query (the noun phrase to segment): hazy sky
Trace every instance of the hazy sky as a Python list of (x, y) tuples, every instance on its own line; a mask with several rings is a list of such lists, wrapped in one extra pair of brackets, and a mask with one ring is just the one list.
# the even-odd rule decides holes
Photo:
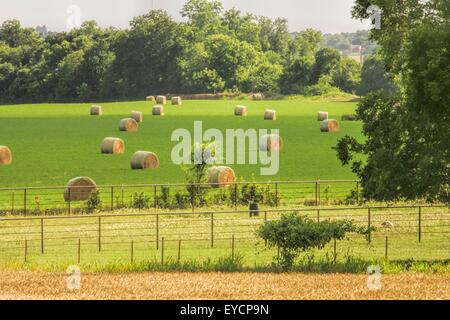
[[(65, 29), (68, 16), (67, 9), (70, 5), (78, 5), (81, 9), (81, 20), (95, 20), (102, 26), (128, 27), (128, 23), (132, 17), (144, 13), (153, 8), (160, 8), (166, 10), (177, 20), (181, 20), (179, 12), (186, 0), (13, 0), (0, 0), (0, 21), (11, 19), (18, 19), (26, 26), (32, 27), (45, 24), (50, 30), (60, 31)], [(367, 28), (365, 24), (351, 18), (350, 13), (354, 0), (278, 0), (274, 1), (260, 0), (221, 0), (226, 9), (235, 7), (242, 11), (272, 17), (283, 17), (288, 19), (291, 31), (298, 31), (311, 27), (320, 30), (325, 33), (349, 32)]]

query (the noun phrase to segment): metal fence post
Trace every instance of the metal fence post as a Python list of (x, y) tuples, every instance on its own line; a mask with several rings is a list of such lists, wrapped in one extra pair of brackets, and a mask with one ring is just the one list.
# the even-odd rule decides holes
[(98, 217), (98, 251), (101, 252), (101, 217)]
[(422, 234), (422, 210), (421, 206), (419, 206), (418, 221), (418, 241), (421, 242)]
[(161, 265), (164, 266), (164, 243), (165, 245), (164, 237), (162, 237), (161, 242)]
[(110, 211), (113, 211), (114, 209), (114, 188), (115, 187), (111, 186), (111, 200), (110, 207)]
[(24, 188), (24, 213), (23, 211), (25, 217), (27, 214), (27, 190), (28, 189)]
[(316, 181), (315, 184), (315, 203), (317, 207), (318, 205), (318, 181)]
[(388, 260), (388, 236), (386, 236), (385, 241), (385, 259)]
[(368, 242), (371, 243), (371, 209), (369, 206), (368, 211)]
[(159, 250), (159, 214), (156, 214), (156, 249)]
[(41, 225), (40, 223), (41, 229), (41, 254), (44, 254), (44, 219), (42, 218), (40, 219)]
[(214, 213), (211, 213), (211, 248), (214, 248)]
[(124, 207), (124, 186), (122, 183), (121, 190), (121, 205), (123, 209)]
[(154, 207), (156, 210), (157, 206), (157, 188), (155, 184), (154, 189)]
[(275, 183), (275, 205), (277, 209), (279, 205), (278, 200), (278, 183)]

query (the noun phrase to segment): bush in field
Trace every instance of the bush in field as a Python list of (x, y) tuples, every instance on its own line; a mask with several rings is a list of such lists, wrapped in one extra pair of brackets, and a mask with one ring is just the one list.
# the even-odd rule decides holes
[(98, 190), (92, 192), (89, 198), (86, 202), (86, 211), (89, 213), (91, 213), (100, 208), (102, 203), (99, 192)]
[(145, 195), (144, 192), (140, 192), (142, 193), (135, 193), (132, 197), (132, 208), (139, 209), (139, 210), (150, 207), (150, 201), (151, 201), (150, 197)]
[(269, 248), (277, 247), (280, 251), (279, 263), (284, 270), (288, 270), (292, 268), (295, 260), (300, 253), (309, 251), (314, 248), (323, 249), (331, 240), (343, 240), (348, 233), (368, 234), (368, 230), (354, 225), (352, 221), (346, 220), (334, 221), (326, 220), (319, 223), (311, 219), (294, 214), (283, 215), (280, 220), (266, 222), (258, 229), (257, 233), (259, 237), (266, 241)]

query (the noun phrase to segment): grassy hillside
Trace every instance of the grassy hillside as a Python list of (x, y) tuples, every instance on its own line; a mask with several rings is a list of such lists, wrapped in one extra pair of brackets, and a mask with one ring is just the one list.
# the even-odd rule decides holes
[[(297, 100), (271, 101), (185, 101), (183, 106), (166, 105), (166, 117), (151, 117), (152, 105), (148, 102), (103, 103), (103, 117), (89, 116), (90, 104), (51, 104), (0, 106), (0, 145), (8, 145), (13, 153), (13, 165), (0, 167), (0, 187), (25, 186), (63, 185), (71, 178), (82, 175), (90, 176), (99, 184), (167, 183), (185, 181), (182, 169), (171, 162), (170, 157), (171, 151), (175, 144), (170, 138), (174, 129), (183, 128), (193, 131), (193, 122), (198, 119), (203, 121), (204, 130), (211, 128), (225, 129), (244, 128), (256, 128), (279, 129), (285, 143), (285, 148), (281, 155), (280, 172), (275, 176), (260, 176), (260, 165), (231, 165), (235, 170), (238, 177), (250, 181), (254, 174), (255, 180), (324, 179), (350, 179), (355, 178), (348, 168), (343, 168), (336, 158), (335, 151), (331, 149), (336, 143), (337, 139), (347, 134), (359, 137), (361, 129), (361, 122), (341, 122), (341, 129), (339, 133), (321, 133), (316, 118), (317, 111), (329, 111), (331, 117), (339, 120), (342, 114), (354, 112), (357, 103), (347, 102), (332, 102)], [(130, 160), (133, 153), (139, 150), (155, 151), (160, 157), (161, 167), (156, 171), (130, 171)], [(117, 131), (119, 120), (128, 116), (132, 110), (144, 111), (144, 120), (138, 133), (126, 133)], [(103, 139), (108, 136), (123, 138), (126, 144), (126, 154), (110, 156), (100, 154), (100, 146)], [(235, 104), (246, 104), (249, 109), (248, 117), (239, 118), (233, 115)], [(278, 121), (263, 121), (263, 115), (266, 108), (276, 109), (278, 113)]]

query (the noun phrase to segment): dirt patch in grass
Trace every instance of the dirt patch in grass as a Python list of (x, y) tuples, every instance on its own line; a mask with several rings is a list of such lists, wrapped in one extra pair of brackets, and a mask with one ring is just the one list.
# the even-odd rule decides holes
[(450, 276), (417, 274), (386, 275), (382, 277), (382, 289), (378, 291), (372, 291), (367, 289), (367, 277), (363, 275), (347, 275), (341, 274), (329, 275), (234, 273), (229, 274), (215, 273), (144, 273), (122, 274), (82, 274), (80, 291), (68, 291), (66, 283), (67, 275), (60, 273), (50, 273), (22, 271), (3, 271), (0, 276), (0, 299), (149, 299), (153, 300), (166, 299), (262, 299), (266, 300), (275, 299), (429, 299), (450, 299)]

